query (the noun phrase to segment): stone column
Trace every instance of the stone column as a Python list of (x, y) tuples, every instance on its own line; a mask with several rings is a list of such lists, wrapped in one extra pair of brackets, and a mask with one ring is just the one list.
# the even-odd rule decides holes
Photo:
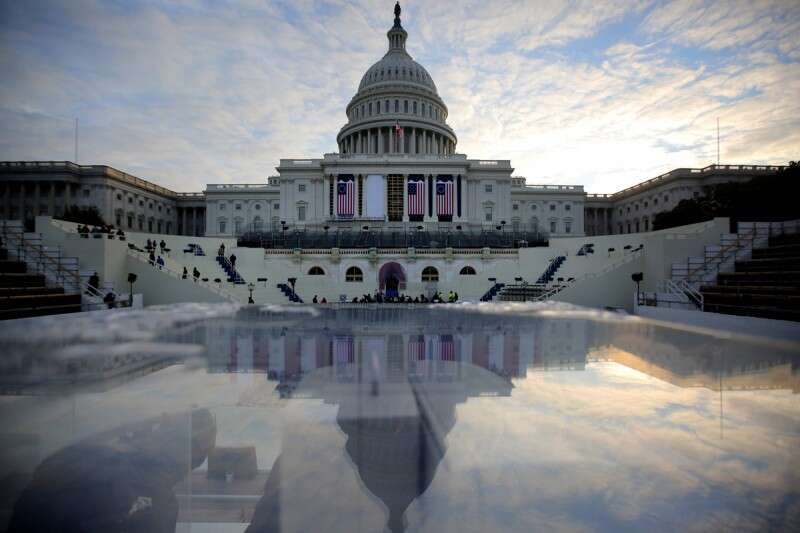
[(196, 208), (192, 208), (192, 231), (191, 235), (193, 236), (197, 236), (197, 229), (196, 220), (197, 210)]
[(189, 235), (187, 225), (186, 207), (183, 207), (181, 210), (182, 223), (181, 230), (183, 235)]
[(401, 218), (403, 222), (408, 222), (408, 198), (407, 194), (408, 188), (407, 189), (408, 181), (408, 175), (404, 173), (403, 178), (403, 213)]
[(378, 139), (377, 144), (377, 151), (378, 155), (382, 155), (384, 152), (383, 140), (382, 129), (384, 128), (379, 127), (377, 130)]
[(40, 196), (41, 192), (41, 186), (40, 181), (36, 181), (34, 187), (34, 203), (35, 203), (33, 211), (34, 218), (39, 215)]
[(19, 220), (25, 221), (25, 204), (26, 186), (25, 188), (26, 182), (22, 181), (18, 183), (20, 186), (18, 198), (19, 206)]
[[(48, 197), (48, 212), (52, 217), (55, 213), (55, 191), (56, 181), (50, 181), (50, 185)], [(7, 208), (6, 209), (6, 213), (8, 213)]]

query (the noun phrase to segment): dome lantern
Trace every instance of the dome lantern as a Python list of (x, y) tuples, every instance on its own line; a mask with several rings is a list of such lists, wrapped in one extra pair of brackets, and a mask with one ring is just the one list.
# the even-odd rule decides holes
[(407, 33), (403, 28), (401, 24), (400, 13), (401, 15), (401, 8), (398, 1), (394, 9), (395, 18), (393, 27), (386, 33), (389, 41), (389, 52), (397, 51), (401, 52), (405, 52), (405, 46), (407, 37)]

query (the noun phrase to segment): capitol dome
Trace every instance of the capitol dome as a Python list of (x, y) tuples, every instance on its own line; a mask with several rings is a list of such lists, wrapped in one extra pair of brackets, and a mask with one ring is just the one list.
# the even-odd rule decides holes
[(359, 92), (371, 87), (384, 83), (409, 83), (431, 91), (437, 93), (436, 87), (427, 70), (418, 63), (403, 49), (390, 49), (383, 58), (370, 67), (362, 78), (358, 88)]
[(414, 60), (406, 50), (407, 31), (402, 27), (400, 17), (401, 9), (398, 2), (395, 7), (394, 24), (387, 33), (389, 44), (386, 54), (369, 68), (361, 79), (357, 92), (346, 108), (348, 120), (337, 136), (340, 154), (414, 154), (444, 156), (454, 154), (457, 141), (456, 135), (446, 122), (449, 110), (438, 94), (435, 83), (426, 69)]

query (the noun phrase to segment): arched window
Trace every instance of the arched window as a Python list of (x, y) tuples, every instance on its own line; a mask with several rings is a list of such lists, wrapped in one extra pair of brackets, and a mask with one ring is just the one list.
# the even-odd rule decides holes
[(318, 266), (314, 266), (309, 269), (308, 274), (308, 275), (313, 276), (324, 276), (325, 274), (324, 270), (320, 267)]
[(437, 269), (431, 266), (428, 266), (423, 269), (421, 276), (421, 280), (424, 282), (438, 282), (439, 278), (439, 274)]
[(345, 277), (345, 282), (363, 282), (363, 274), (360, 268), (353, 266), (347, 269)]
[(256, 231), (262, 231), (263, 229), (263, 222), (261, 217), (260, 216), (256, 216), (253, 221), (253, 230)]
[(475, 269), (471, 266), (465, 266), (460, 270), (459, 274), (462, 275), (476, 275), (476, 273)]

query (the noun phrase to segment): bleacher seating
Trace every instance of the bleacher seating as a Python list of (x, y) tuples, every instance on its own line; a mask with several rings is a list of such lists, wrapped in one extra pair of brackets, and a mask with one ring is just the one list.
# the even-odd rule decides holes
[(559, 268), (566, 259), (566, 256), (558, 256), (550, 263), (544, 273), (537, 279), (536, 284), (541, 285), (545, 285), (549, 283), (553, 280), (554, 275)]
[(702, 287), (704, 309), (708, 311), (729, 314), (788, 320), (800, 321), (800, 234), (790, 234), (770, 238), (767, 247), (754, 249), (750, 260), (735, 262), (735, 272), (718, 273), (716, 284)]
[(27, 273), (27, 263), (10, 259), (8, 252), (5, 248), (0, 248), (0, 319), (18, 318), (81, 311), (81, 293), (67, 294), (62, 287), (47, 287), (44, 274)]

